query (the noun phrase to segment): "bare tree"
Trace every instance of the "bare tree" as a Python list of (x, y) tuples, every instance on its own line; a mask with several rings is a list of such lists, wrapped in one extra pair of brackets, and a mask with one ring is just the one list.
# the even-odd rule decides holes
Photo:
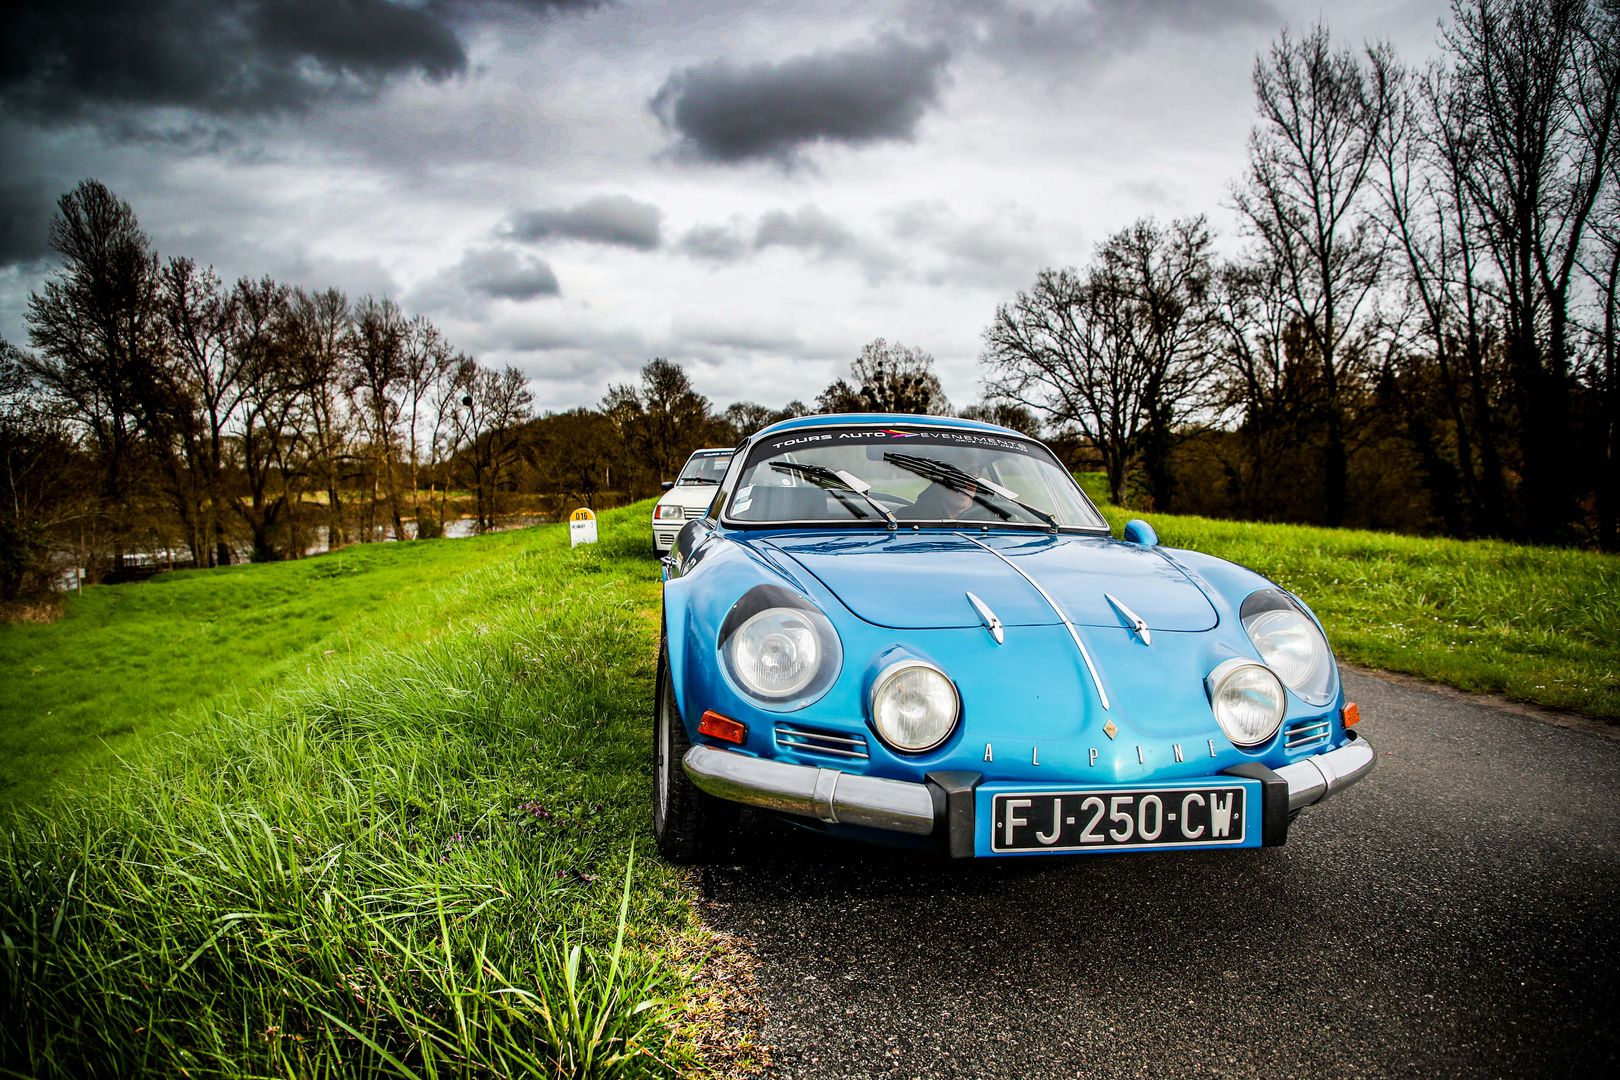
[(1616, 8), (1580, 0), (1454, 0), (1453, 18), (1445, 34), (1463, 107), (1464, 136), (1478, 145), (1467, 175), (1469, 197), (1478, 214), (1505, 298), (1508, 359), (1519, 405), (1526, 525), (1534, 538), (1554, 539), (1573, 516), (1573, 490), (1563, 460), (1571, 385), (1570, 293), (1582, 247), (1613, 156), (1620, 94), (1620, 50), (1616, 44)]
[(235, 295), (226, 293), (212, 268), (200, 269), (188, 258), (173, 258), (162, 269), (162, 309), (168, 328), (168, 367), (187, 404), (186, 451), (189, 467), (204, 495), (201, 530), (208, 553), (198, 562), (221, 566), (233, 562), (233, 552), (226, 534), (225, 508), (230, 502), (226, 474), (228, 428), (243, 395), (242, 354), (232, 347)]
[(439, 433), (444, 417), (444, 411), (433, 406), (447, 396), (446, 389), (453, 380), (458, 358), (440, 331), (424, 317), (418, 316), (407, 324), (404, 332), (398, 406), (406, 438), (407, 465), (410, 479), (412, 512), (418, 537), (424, 535), (420, 496), (420, 473), (424, 458), (435, 459)]
[(1253, 77), (1261, 120), (1250, 135), (1248, 176), (1234, 192), (1235, 206), (1261, 251), (1281, 269), (1286, 294), (1321, 366), (1325, 521), (1331, 525), (1344, 521), (1348, 488), (1347, 383), (1357, 378), (1384, 255), (1384, 232), (1373, 222), (1370, 177), (1376, 161), (1376, 132), (1387, 103), (1352, 51), (1333, 49), (1326, 26), (1320, 25), (1299, 41), (1284, 32), (1267, 57), (1256, 61)]
[(48, 393), (67, 406), (69, 418), (86, 432), (96, 448), (101, 470), (101, 508), (110, 525), (113, 569), (123, 569), (130, 526), (130, 509), (141, 398), (156, 363), (161, 337), (158, 297), (158, 261), (130, 206), (98, 181), (86, 179), (61, 198), (49, 228), (50, 244), (65, 262), (29, 300), (26, 320), (34, 353), (23, 354), (23, 363)]
[(1596, 497), (1598, 545), (1605, 551), (1620, 551), (1620, 153), (1609, 157), (1609, 182), (1594, 222), (1592, 244), (1581, 266), (1593, 289), (1595, 314), (1590, 332), (1592, 351), (1591, 380), (1597, 401), (1599, 462)]
[(51, 589), (53, 539), (60, 530), (83, 519), (89, 510), (86, 490), (72, 476), (82, 458), (69, 429), (41, 393), (22, 351), (8, 342), (0, 341), (0, 600), (14, 600), (23, 595)]
[(231, 348), (237, 355), (242, 389), (233, 427), (236, 466), (240, 468), (247, 490), (247, 498), (232, 501), (250, 530), (252, 560), (258, 562), (302, 554), (295, 535), (279, 546), (278, 533), (297, 511), (296, 503), (303, 387), (298, 369), (290, 362), (286, 331), (290, 288), (267, 277), (258, 280), (240, 279), (233, 290)]
[(476, 495), (477, 528), (484, 531), (495, 526), (499, 490), (518, 459), (518, 426), (531, 417), (533, 398), (522, 372), (509, 366), (498, 372), (463, 358), (456, 373), (456, 385), (462, 392), (453, 422), (461, 449), (458, 458), (466, 470)]
[(368, 442), (372, 490), (367, 516), (367, 539), (375, 538), (374, 513), (379, 498), (387, 502), (396, 540), (405, 537), (395, 467), (401, 442), (398, 390), (404, 379), (406, 322), (395, 303), (366, 297), (355, 309), (348, 345), (348, 387), (356, 405), (356, 414)]
[(302, 414), (308, 426), (304, 436), (309, 443), (312, 469), (318, 473), (325, 491), (328, 547), (337, 548), (346, 542), (342, 493), (344, 476), (351, 456), (351, 427), (344, 398), (345, 362), (351, 319), (349, 304), (343, 293), (330, 288), (314, 294), (296, 288), (291, 295), (284, 337), (294, 375), (304, 394)]
[(1122, 354), (1121, 361), (1141, 373), (1143, 422), (1139, 446), (1148, 489), (1154, 508), (1166, 512), (1174, 507), (1174, 481), (1171, 454), (1179, 427), (1208, 405), (1206, 393), (1213, 366), (1208, 345), (1212, 321), (1212, 239), (1203, 217), (1173, 220), (1167, 227), (1147, 217), (1108, 238), (1100, 247), (1088, 285), (1094, 296), (1092, 310), (1106, 319), (1110, 348)]
[(1127, 472), (1138, 455), (1147, 459), (1150, 492), (1162, 510), (1172, 497), (1169, 455), (1175, 432), (1190, 415), (1207, 405), (1204, 392), (1212, 367), (1208, 342), (1212, 326), (1210, 236), (1201, 217), (1161, 225), (1147, 218), (1108, 238), (1083, 276), (1074, 270), (1042, 271), (1033, 289), (1000, 306), (984, 336), (985, 396), (1043, 413), (1055, 426), (1076, 428), (1101, 456), (1114, 502), (1123, 502)]
[(1037, 410), (1055, 427), (1075, 427), (1101, 456), (1113, 501), (1122, 503), (1128, 464), (1136, 451), (1145, 412), (1141, 375), (1129, 355), (1110, 347), (1105, 318), (1094, 310), (1099, 299), (1075, 269), (1041, 271), (1032, 289), (1019, 292), (1012, 303), (999, 305), (991, 325), (984, 334), (985, 395)]

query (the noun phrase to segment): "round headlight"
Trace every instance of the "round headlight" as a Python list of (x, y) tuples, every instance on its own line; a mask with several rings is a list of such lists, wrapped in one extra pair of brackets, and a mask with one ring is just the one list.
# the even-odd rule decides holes
[(1285, 693), (1277, 675), (1265, 666), (1248, 660), (1230, 659), (1217, 666), (1208, 678), (1211, 707), (1218, 722), (1231, 741), (1240, 746), (1254, 746), (1270, 739), (1281, 724), (1285, 707)]
[(745, 691), (768, 702), (781, 703), (804, 693), (824, 670), (825, 665), (837, 663), (837, 638), (822, 613), (803, 609), (774, 607), (759, 612), (746, 620), (727, 640), (726, 653), (731, 673)]
[(1332, 696), (1334, 672), (1331, 654), (1324, 636), (1314, 622), (1279, 590), (1264, 590), (1251, 595), (1243, 604), (1242, 623), (1261, 657), (1283, 682), (1308, 703), (1326, 705)]
[(959, 700), (953, 682), (938, 669), (921, 661), (911, 660), (898, 663), (885, 670), (875, 682), (872, 693), (872, 718), (877, 731), (885, 742), (897, 749), (910, 752), (926, 751), (943, 743), (953, 730), (959, 714)]

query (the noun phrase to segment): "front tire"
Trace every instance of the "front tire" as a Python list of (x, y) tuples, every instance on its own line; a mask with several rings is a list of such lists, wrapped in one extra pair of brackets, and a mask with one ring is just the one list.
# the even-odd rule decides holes
[(691, 864), (709, 861), (729, 847), (737, 815), (737, 806), (704, 793), (688, 778), (681, 762), (691, 745), (678, 708), (669, 671), (667, 648), (660, 647), (653, 727), (653, 831), (659, 852), (671, 862)]

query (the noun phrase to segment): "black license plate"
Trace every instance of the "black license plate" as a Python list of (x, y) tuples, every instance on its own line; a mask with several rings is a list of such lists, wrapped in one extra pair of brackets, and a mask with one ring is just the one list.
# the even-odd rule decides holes
[(1123, 790), (1115, 789), (995, 794), (993, 801), (992, 851), (1069, 851), (1195, 845), (1238, 845), (1244, 842), (1248, 816), (1243, 786), (1208, 786), (1184, 788)]

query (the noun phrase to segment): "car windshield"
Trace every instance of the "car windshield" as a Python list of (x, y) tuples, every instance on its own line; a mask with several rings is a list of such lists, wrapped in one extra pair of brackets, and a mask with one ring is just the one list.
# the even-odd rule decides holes
[(676, 485), (716, 485), (720, 483), (733, 454), (729, 453), (719, 454), (695, 454), (689, 459), (676, 480)]
[(1107, 524), (1048, 450), (1031, 440), (971, 429), (900, 427), (819, 428), (784, 431), (753, 446), (726, 510), (728, 520), (746, 524), (789, 522), (954, 524), (960, 522), (1018, 527), (1104, 529)]

